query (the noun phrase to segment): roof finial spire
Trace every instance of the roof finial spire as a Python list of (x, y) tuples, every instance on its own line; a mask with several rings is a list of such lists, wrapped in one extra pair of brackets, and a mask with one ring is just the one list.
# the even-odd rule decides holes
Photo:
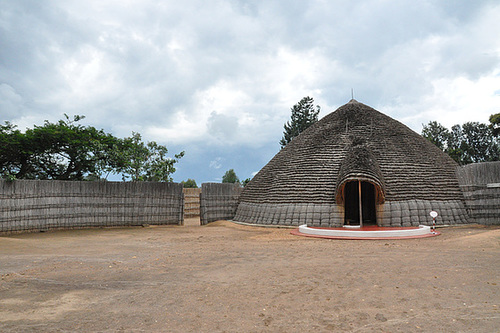
[(354, 98), (354, 90), (355, 89), (351, 88), (351, 101), (350, 99), (349, 103), (357, 103), (357, 102)]

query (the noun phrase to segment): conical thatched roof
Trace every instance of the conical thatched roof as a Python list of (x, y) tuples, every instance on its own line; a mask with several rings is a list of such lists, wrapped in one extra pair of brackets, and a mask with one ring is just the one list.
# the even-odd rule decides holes
[[(349, 180), (363, 180), (377, 185), (377, 204), (382, 204), (386, 201), (422, 200), (427, 201), (447, 201), (462, 202), (463, 198), (456, 176), (456, 164), (451, 158), (421, 136), (399, 122), (364, 104), (351, 100), (310, 127), (279, 152), (253, 179), (245, 188), (240, 198), (241, 204), (245, 209), (237, 214), (236, 219), (252, 219), (246, 208), (265, 204), (269, 206), (310, 204), (325, 205), (340, 205), (343, 200), (343, 187)], [(276, 220), (277, 213), (270, 210), (271, 220)], [(258, 223), (266, 223), (264, 217), (260, 216)]]

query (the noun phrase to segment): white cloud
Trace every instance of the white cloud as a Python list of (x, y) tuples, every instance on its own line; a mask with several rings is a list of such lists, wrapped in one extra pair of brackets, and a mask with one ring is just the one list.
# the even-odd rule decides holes
[[(433, 82), (433, 86), (434, 90), (433, 94), (425, 97), (422, 102), (422, 112), (418, 114), (413, 118), (403, 120), (417, 128), (416, 120), (421, 122), (418, 125), (427, 123), (432, 120), (435, 120), (449, 128), (453, 125), (458, 124), (462, 124), (468, 121), (474, 121), (487, 123), (490, 115), (499, 112), (500, 98), (495, 87), (500, 87), (500, 71), (495, 72), (475, 80), (464, 77), (439, 79)], [(422, 129), (419, 125), (418, 132)]]
[(222, 166), (223, 158), (219, 157), (216, 157), (214, 160), (210, 161), (209, 166), (211, 168), (216, 169), (220, 169)]

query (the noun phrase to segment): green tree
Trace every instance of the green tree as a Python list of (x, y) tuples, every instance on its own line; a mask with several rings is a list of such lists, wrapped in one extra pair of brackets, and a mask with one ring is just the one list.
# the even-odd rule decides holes
[(246, 178), (246, 179), (241, 182), (243, 183), (241, 183), (244, 188), (251, 180), (251, 178)]
[(472, 163), (491, 161), (498, 161), (500, 158), (500, 145), (498, 139), (494, 136), (493, 127), (479, 122), (468, 122), (461, 125), (456, 125), (452, 126), (450, 131), (440, 124), (434, 121), (423, 127), (422, 134), (423, 136), (438, 147), (445, 152), (457, 162), (462, 165)]
[(444, 151), (445, 150), (450, 136), (450, 132), (447, 128), (435, 121), (430, 121), (427, 125), (423, 125), (423, 127), (421, 135), (428, 140)]
[(144, 143), (140, 134), (133, 132), (132, 136), (122, 140), (120, 150), (120, 155), (123, 165), (118, 169), (122, 176), (122, 180), (141, 181), (149, 181), (170, 182), (173, 180), (171, 176), (176, 170), (174, 166), (184, 154), (184, 152), (174, 155), (174, 158), (167, 157), (168, 149), (164, 146), (160, 145), (153, 141)]
[(235, 169), (231, 169), (227, 171), (226, 172), (222, 178), (222, 183), (239, 183), (239, 179), (236, 174), (234, 170)]
[(181, 184), (183, 184), (183, 187), (186, 188), (198, 188), (198, 187), (195, 180), (193, 179), (187, 179), (186, 181), (182, 181)]
[(8, 122), (0, 126), (0, 177), (8, 179), (46, 179), (69, 180), (93, 180), (106, 179), (110, 173), (122, 174), (124, 178), (129, 177), (133, 180), (166, 181), (172, 181), (170, 175), (175, 171), (174, 164), (183, 156), (184, 152), (178, 154), (173, 158), (167, 158), (167, 148), (152, 142), (144, 144), (138, 134), (134, 133), (132, 138), (120, 139), (93, 127), (77, 124), (84, 116), (75, 116), (72, 120), (65, 114), (65, 119), (52, 124), (46, 120), (43, 126), (36, 126), (32, 129), (27, 129), (25, 133), (20, 132), (15, 126)]
[(461, 126), (457, 124), (452, 126), (449, 137), (447, 141), (447, 147), (443, 150), (458, 163), (464, 165), (462, 156), (463, 156), (462, 133)]
[(0, 176), (3, 178), (15, 179), (21, 174), (26, 174), (30, 172), (31, 166), (28, 161), (31, 159), (24, 135), (16, 128), (17, 126), (12, 124), (9, 122), (5, 122), (5, 124), (0, 126)]
[(500, 113), (498, 113), (490, 116), (489, 120), (490, 122), (490, 127), (492, 130), (492, 132), (495, 137), (499, 137), (500, 135)]
[(461, 158), (457, 161), (461, 164), (465, 164), (490, 161), (495, 161), (499, 160), (500, 148), (493, 135), (492, 129), (488, 125), (477, 122), (466, 122), (461, 128), (457, 124), (456, 131), (461, 134), (460, 143), (456, 142), (452, 143), (455, 147), (459, 145), (461, 153)]
[(284, 124), (284, 130), (282, 139), (280, 141), (281, 148), (284, 148), (293, 138), (297, 136), (313, 124), (318, 121), (318, 117), (320, 110), (320, 106), (314, 106), (314, 99), (308, 96), (303, 98), (295, 105), (291, 109), (291, 119)]
[(0, 172), (4, 177), (9, 175), (19, 179), (46, 179), (69, 180), (83, 180), (86, 175), (96, 173), (98, 163), (109, 158), (106, 152), (113, 148), (116, 142), (116, 138), (92, 127), (85, 127), (77, 123), (84, 116), (75, 116), (72, 120), (65, 114), (65, 119), (55, 123), (45, 122), (43, 126), (36, 126), (32, 129), (28, 129), (23, 134), (12, 125), (8, 123), (1, 128), (2, 145), (0, 152), (2, 159), (0, 163)]

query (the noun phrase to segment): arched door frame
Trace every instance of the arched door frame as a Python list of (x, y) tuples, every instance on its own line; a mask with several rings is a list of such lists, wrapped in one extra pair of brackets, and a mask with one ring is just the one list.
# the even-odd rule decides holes
[[(384, 193), (381, 186), (378, 183), (366, 178), (362, 177), (350, 177), (344, 180), (337, 190), (336, 200), (338, 204), (342, 204), (344, 207), (344, 224), (347, 218), (346, 187), (348, 183), (357, 183), (358, 205), (359, 222), (361, 227), (363, 226), (363, 197), (362, 184), (365, 183), (370, 184), (373, 188), (373, 196), (372, 200), (374, 205), (373, 210), (370, 215), (372, 215), (376, 222), (376, 209), (377, 204), (382, 204), (385, 199)], [(367, 207), (365, 204), (365, 208)]]

